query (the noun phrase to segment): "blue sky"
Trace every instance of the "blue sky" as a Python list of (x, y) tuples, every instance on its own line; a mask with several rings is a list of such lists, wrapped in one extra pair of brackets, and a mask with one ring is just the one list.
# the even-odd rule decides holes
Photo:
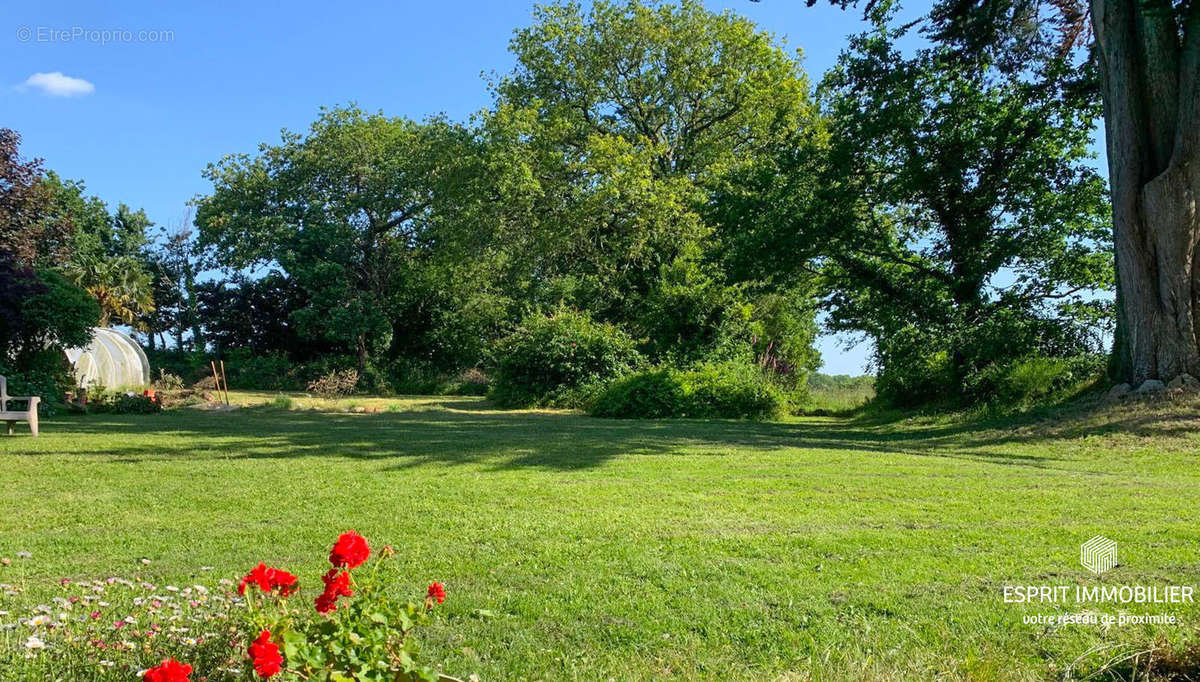
[[(199, 173), (206, 164), (232, 152), (253, 152), (261, 141), (277, 141), (280, 129), (304, 130), (322, 106), (356, 102), (365, 109), (417, 118), (440, 112), (460, 120), (490, 103), (484, 73), (507, 71), (513, 63), (506, 46), (514, 28), (529, 24), (533, 3), (522, 0), (439, 2), (408, 0), (386, 3), (254, 2), (250, 3), (86, 2), (10, 3), (0, 21), (0, 124), (22, 133), (24, 155), (44, 158), (47, 166), (68, 178), (84, 180), (90, 192), (115, 205), (118, 201), (144, 208), (155, 223), (172, 226), (183, 220), (187, 200), (209, 189)], [(806, 68), (815, 81), (834, 62), (848, 35), (864, 29), (858, 14), (820, 5), (809, 9), (802, 0), (707, 0), (711, 9), (734, 9), (806, 54)], [(861, 374), (870, 348), (863, 345), (847, 350), (838, 338), (826, 337), (820, 342), (827, 372)]]

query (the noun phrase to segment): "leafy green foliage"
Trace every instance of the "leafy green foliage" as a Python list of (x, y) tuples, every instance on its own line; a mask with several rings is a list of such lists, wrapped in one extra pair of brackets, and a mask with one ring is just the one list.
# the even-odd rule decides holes
[(280, 394), (274, 397), (268, 404), (271, 407), (276, 409), (289, 410), (293, 409), (295, 405), (295, 400), (288, 396)]
[(279, 351), (269, 351), (256, 354), (246, 347), (236, 347), (222, 355), (221, 358), (225, 365), (227, 379), (231, 388), (281, 390), (303, 388), (304, 381), (296, 374), (304, 368), (295, 366), (285, 354)]
[(762, 274), (727, 271), (721, 236), (737, 232), (721, 223), (737, 212), (715, 210), (731, 177), (813, 125), (816, 113), (800, 63), (744, 17), (710, 12), (699, 2), (596, 2), (586, 10), (571, 2), (538, 7), (533, 26), (517, 31), (511, 45), (517, 67), (495, 84), (497, 103), (483, 125), (491, 169), (495, 169), (498, 195), (495, 239), (509, 253), (512, 276), (525, 285), (519, 296), (542, 308), (564, 303), (590, 312), (596, 319), (623, 325), (642, 340), (651, 357), (680, 361), (747, 354), (753, 335), (747, 328), (751, 299), (744, 284)]
[(100, 307), (99, 325), (106, 326), (113, 322), (137, 325), (154, 311), (154, 290), (149, 269), (145, 262), (144, 251), (148, 243), (147, 230), (153, 225), (142, 210), (135, 211), (122, 203), (111, 214), (106, 204), (98, 197), (85, 195), (86, 187), (81, 181), (65, 181), (51, 171), (43, 181), (50, 198), (47, 220), (69, 224), (72, 230), (70, 257), (60, 266), (70, 278), (94, 297)]
[(940, 45), (918, 50), (912, 58), (901, 55), (894, 43), (905, 33), (882, 24), (872, 33), (857, 37), (824, 84), (832, 132), (823, 214), (810, 233), (821, 242), (820, 260), (833, 288), (831, 322), (833, 329), (867, 333), (876, 343), (880, 396), (902, 403), (962, 399), (966, 377), (989, 366), (1032, 353), (1060, 357), (1103, 352), (1103, 334), (1091, 324), (1109, 315), (1079, 314), (1085, 310), (1107, 311), (1108, 305), (1095, 294), (1113, 287), (1110, 223), (1103, 179), (1088, 165), (1090, 136), (1101, 108), (1088, 70), (1078, 71), (1052, 50), (1030, 53), (1020, 72), (1009, 72), (993, 63), (962, 62)]
[(19, 150), (21, 136), (9, 128), (0, 128), (0, 254), (6, 255), (21, 265), (29, 267), (47, 267), (60, 264), (70, 252), (73, 226), (67, 221), (59, 220), (52, 213), (50, 204), (52, 193), (46, 183), (46, 177), (40, 159), (22, 159)]
[(387, 350), (394, 334), (411, 335), (396, 304), (396, 293), (413, 260), (438, 242), (439, 221), (434, 214), (434, 206), (454, 203), (464, 161), (472, 159), (470, 136), (464, 128), (439, 119), (421, 123), (366, 113), (353, 107), (325, 110), (305, 136), (286, 132), (278, 145), (263, 145), (258, 156), (234, 155), (208, 167), (204, 175), (215, 185), (212, 194), (200, 200), (197, 213), (200, 246), (214, 251), (224, 264), (239, 268), (257, 264), (275, 264), (302, 294), (288, 317), (302, 340), (334, 345), (338, 352), (355, 354), (361, 371), (367, 360)]
[(88, 294), (54, 270), (37, 270), (16, 266), (11, 259), (0, 253), (0, 291), (3, 301), (0, 305), (0, 373), (7, 377), (10, 394), (39, 396), (43, 399), (39, 406), (40, 413), (51, 414), (65, 391), (74, 384), (63, 350), (68, 347), (83, 346), (90, 342), (92, 329), (99, 315), (98, 306)]
[(726, 285), (697, 263), (690, 261), (678, 261), (666, 267), (647, 296), (636, 328), (639, 336), (647, 339), (645, 352), (652, 358), (682, 364), (717, 358), (726, 359), (750, 354), (753, 334), (750, 324), (753, 306), (746, 301), (740, 287)]
[(120, 414), (150, 414), (162, 411), (162, 402), (155, 397), (132, 391), (116, 389), (106, 389), (101, 387), (97, 389), (91, 389), (88, 393), (87, 411), (94, 412)]
[(527, 316), (519, 327), (499, 343), (494, 353), (496, 370), (489, 391), (489, 397), (502, 406), (517, 407), (560, 405), (569, 399), (572, 391), (611, 380), (636, 368), (642, 361), (633, 339), (614, 325), (594, 322), (587, 313), (566, 309), (560, 309), (550, 315), (535, 313)]
[(981, 402), (989, 402), (1002, 409), (1026, 408), (1068, 393), (1081, 385), (1102, 375), (1104, 370), (1104, 356), (1086, 355), (1072, 358), (1062, 358), (1033, 356), (996, 364), (970, 377), (964, 390)]
[(635, 373), (612, 382), (591, 404), (589, 411), (593, 416), (627, 418), (655, 418), (672, 417), (772, 419), (783, 416), (789, 408), (789, 402), (785, 394), (773, 384), (760, 368), (743, 362), (703, 363), (690, 370), (656, 368)]

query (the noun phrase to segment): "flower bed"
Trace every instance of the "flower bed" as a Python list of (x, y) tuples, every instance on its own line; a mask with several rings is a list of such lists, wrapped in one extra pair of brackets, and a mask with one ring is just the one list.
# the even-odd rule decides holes
[[(23, 677), (37, 678), (40, 672), (59, 679), (141, 679), (145, 682), (191, 682), (195, 680), (439, 680), (438, 671), (418, 661), (419, 648), (411, 633), (429, 621), (437, 605), (445, 601), (445, 588), (436, 581), (429, 586), (423, 601), (395, 600), (384, 592), (389, 576), (387, 559), (396, 553), (388, 546), (364, 569), (372, 554), (367, 540), (352, 530), (340, 536), (328, 555), (332, 567), (321, 577), (322, 591), (311, 603), (299, 597), (300, 579), (288, 571), (260, 563), (239, 581), (224, 579), (213, 585), (172, 586), (114, 577), (90, 581), (61, 581), (58, 595), (22, 615), (0, 610), (0, 670), (24, 670)], [(6, 599), (20, 595), (20, 585), (0, 584)], [(17, 568), (28, 556), (18, 556)]]

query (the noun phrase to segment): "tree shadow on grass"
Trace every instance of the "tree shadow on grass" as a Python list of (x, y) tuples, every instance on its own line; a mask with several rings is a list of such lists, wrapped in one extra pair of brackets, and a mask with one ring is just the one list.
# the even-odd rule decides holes
[(479, 465), (496, 470), (533, 468), (563, 471), (591, 470), (620, 455), (686, 455), (733, 456), (739, 447), (767, 451), (798, 450), (797, 466), (804, 466), (806, 453), (819, 457), (819, 451), (847, 451), (871, 454), (954, 458), (1006, 465), (1054, 468), (1056, 456), (983, 447), (1009, 443), (1002, 438), (972, 438), (970, 425), (956, 424), (908, 428), (833, 418), (791, 422), (760, 423), (720, 420), (610, 420), (563, 412), (501, 411), (480, 400), (431, 400), (413, 411), (360, 414), (249, 408), (221, 413), (182, 409), (158, 415), (90, 415), (47, 420), (39, 443), (10, 451), (75, 456), (103, 456), (130, 463), (178, 458), (279, 459), (310, 457), (337, 457), (374, 461), (390, 460), (390, 470), (429, 465)]

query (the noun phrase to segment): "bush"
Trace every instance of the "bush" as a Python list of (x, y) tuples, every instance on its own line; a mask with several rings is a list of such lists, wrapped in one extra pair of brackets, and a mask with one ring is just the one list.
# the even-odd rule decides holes
[(321, 377), (310, 382), (307, 386), (307, 391), (324, 398), (338, 398), (346, 396), (352, 393), (358, 384), (359, 376), (358, 371), (354, 369), (346, 369), (330, 372)]
[(280, 394), (273, 398), (269, 405), (275, 409), (290, 410), (294, 408), (295, 404), (294, 400), (291, 397)]
[(210, 359), (206, 353), (181, 351), (173, 349), (167, 350), (161, 349), (146, 350), (151, 367), (155, 368), (180, 377), (185, 385), (192, 385), (206, 377), (211, 377)]
[(592, 402), (590, 411), (593, 416), (627, 418), (696, 417), (767, 419), (779, 417), (786, 413), (789, 403), (783, 392), (770, 381), (759, 367), (739, 362), (703, 364), (689, 370), (658, 368), (637, 373), (614, 381)]
[(1086, 381), (1101, 376), (1105, 367), (1105, 357), (1096, 355), (1085, 355), (1072, 358), (1057, 358), (1034, 356), (992, 365), (985, 369), (970, 376), (965, 383), (967, 394), (978, 402), (992, 403), (1000, 407), (1027, 407), (1064, 393)]
[(148, 414), (160, 412), (162, 408), (162, 404), (157, 396), (153, 397), (130, 391), (121, 391), (109, 390), (99, 387), (88, 391), (87, 411), (92, 412), (97, 412), (117, 414)]
[(273, 351), (257, 354), (248, 348), (234, 348), (223, 353), (223, 360), (225, 364), (226, 377), (231, 388), (247, 390), (293, 390), (301, 388), (303, 384), (302, 380), (298, 377), (292, 363), (285, 353), (278, 351)]
[(52, 416), (61, 407), (66, 388), (74, 385), (74, 378), (71, 373), (69, 364), (61, 351), (48, 349), (26, 357), (22, 369), (17, 369), (0, 359), (0, 375), (7, 377), (7, 394), (17, 396), (37, 396), (41, 398), (38, 407), (39, 416)]
[(482, 396), (487, 394), (491, 379), (486, 373), (477, 368), (469, 368), (461, 372), (437, 392), (443, 395)]
[(902, 407), (957, 401), (961, 393), (961, 387), (952, 356), (948, 349), (944, 347), (945, 339), (932, 339), (911, 326), (888, 339), (886, 343), (878, 343), (876, 361), (879, 371), (875, 385), (877, 393), (886, 404)]
[(678, 371), (667, 368), (654, 368), (623, 377), (611, 383), (594, 401), (589, 411), (593, 416), (624, 418), (657, 418), (681, 416), (687, 411), (683, 382)]
[(613, 325), (594, 322), (586, 313), (568, 310), (560, 310), (550, 317), (538, 314), (526, 317), (518, 329), (499, 343), (495, 353), (496, 370), (489, 391), (489, 397), (503, 407), (552, 406), (573, 406), (579, 402), (580, 391), (586, 387), (607, 382), (636, 368), (642, 361), (630, 336)]

